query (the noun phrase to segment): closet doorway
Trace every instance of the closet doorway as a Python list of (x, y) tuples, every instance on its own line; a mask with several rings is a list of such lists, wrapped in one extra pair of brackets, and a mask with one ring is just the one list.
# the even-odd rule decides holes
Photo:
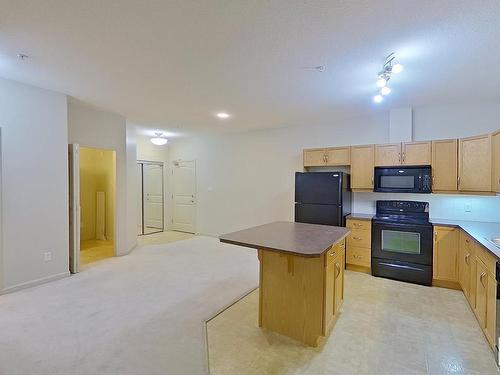
[(164, 231), (164, 166), (162, 162), (146, 161), (141, 160), (137, 162), (138, 179), (139, 183), (138, 194), (139, 219), (138, 232), (139, 235), (145, 235), (157, 233)]

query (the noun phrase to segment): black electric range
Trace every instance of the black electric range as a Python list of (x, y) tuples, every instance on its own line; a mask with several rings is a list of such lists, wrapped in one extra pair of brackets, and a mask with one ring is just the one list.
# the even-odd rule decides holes
[(376, 215), (372, 220), (372, 256), (371, 261), (372, 275), (425, 285), (432, 285), (432, 280), (433, 243), (432, 238), (433, 229), (429, 219), (429, 202), (385, 200), (376, 202)]

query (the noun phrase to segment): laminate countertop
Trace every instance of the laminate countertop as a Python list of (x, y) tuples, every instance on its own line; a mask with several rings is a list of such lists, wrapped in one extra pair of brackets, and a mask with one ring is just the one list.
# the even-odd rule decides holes
[(347, 216), (347, 219), (366, 220), (370, 220), (376, 215), (372, 214), (356, 213), (352, 213)]
[(500, 248), (491, 243), (488, 239), (495, 237), (500, 237), (500, 222), (482, 222), (468, 221), (444, 219), (434, 218), (430, 218), (430, 222), (434, 225), (448, 226), (459, 227), (463, 230), (484, 247), (490, 251), (499, 261), (500, 259)]
[(272, 251), (306, 257), (318, 257), (347, 236), (350, 232), (349, 228), (332, 226), (278, 221), (222, 235), (220, 241), (226, 243), (247, 247)]

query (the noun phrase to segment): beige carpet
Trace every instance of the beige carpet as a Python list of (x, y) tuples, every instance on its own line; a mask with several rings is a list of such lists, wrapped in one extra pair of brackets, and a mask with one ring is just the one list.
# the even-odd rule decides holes
[(462, 292), (440, 288), (431, 288), (374, 277), (360, 273), (345, 271), (345, 299), (341, 314), (330, 336), (323, 346), (316, 348), (307, 347), (296, 341), (258, 327), (258, 289), (210, 321), (207, 326), (210, 358), (211, 375), (262, 375), (266, 374), (343, 375), (442, 375), (446, 374), (475, 375), (498, 375), (493, 354)]
[(203, 321), (232, 301), (258, 285), (258, 262), (255, 250), (220, 244), (216, 238), (196, 237), (170, 244), (142, 246), (127, 256), (106, 259), (78, 274), (65, 279), (0, 297), (0, 375), (108, 375), (203, 374), (206, 370), (205, 334)]

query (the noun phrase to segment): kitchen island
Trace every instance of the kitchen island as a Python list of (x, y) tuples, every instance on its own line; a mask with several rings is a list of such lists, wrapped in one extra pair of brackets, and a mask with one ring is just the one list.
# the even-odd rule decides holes
[(274, 222), (263, 225), (227, 234), (220, 237), (221, 242), (258, 249), (260, 268), (259, 291), (259, 326), (298, 340), (310, 346), (317, 346), (322, 336), (327, 336), (339, 315), (344, 293), (345, 237), (350, 233), (349, 228), (289, 222)]

